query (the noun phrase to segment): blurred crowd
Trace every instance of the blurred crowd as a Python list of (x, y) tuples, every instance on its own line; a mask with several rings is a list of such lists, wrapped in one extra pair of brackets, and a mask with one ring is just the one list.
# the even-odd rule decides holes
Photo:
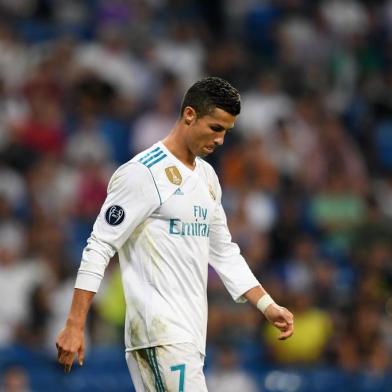
[[(322, 365), (335, 367), (352, 374), (362, 371), (381, 378), (391, 371), (392, 332), (392, 1), (326, 0), (239, 0), (194, 1), (176, 0), (0, 0), (0, 299), (0, 349), (14, 344), (53, 351), (55, 338), (66, 317), (82, 250), (106, 194), (107, 183), (115, 168), (166, 135), (177, 118), (182, 96), (191, 83), (208, 74), (225, 78), (242, 92), (242, 112), (233, 131), (226, 137), (225, 144), (210, 160), (221, 178), (224, 202), (232, 235), (255, 274), (279, 304), (289, 307), (296, 316), (295, 337), (283, 343), (276, 340), (276, 333), (251, 306), (233, 304), (214, 271), (210, 270), (209, 291), (210, 310), (208, 335), (210, 382), (212, 391), (257, 391), (243, 370), (272, 364), (301, 366)], [(92, 345), (121, 343), (124, 305), (116, 260), (111, 262), (91, 315), (88, 334)]]

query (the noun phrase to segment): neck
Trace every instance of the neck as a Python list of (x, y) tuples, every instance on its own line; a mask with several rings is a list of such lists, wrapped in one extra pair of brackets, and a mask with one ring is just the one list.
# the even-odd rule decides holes
[(174, 156), (191, 169), (194, 169), (195, 165), (195, 160), (196, 156), (191, 152), (187, 146), (186, 142), (185, 133), (185, 129), (181, 123), (177, 123), (164, 140), (162, 141), (165, 146)]

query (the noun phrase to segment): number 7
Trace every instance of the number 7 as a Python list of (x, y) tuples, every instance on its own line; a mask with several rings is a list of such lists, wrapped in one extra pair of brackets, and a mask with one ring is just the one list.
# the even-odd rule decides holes
[(179, 384), (179, 388), (178, 392), (184, 392), (185, 373), (185, 364), (178, 364), (180, 365), (171, 366), (171, 368), (170, 368), (172, 372), (180, 370)]

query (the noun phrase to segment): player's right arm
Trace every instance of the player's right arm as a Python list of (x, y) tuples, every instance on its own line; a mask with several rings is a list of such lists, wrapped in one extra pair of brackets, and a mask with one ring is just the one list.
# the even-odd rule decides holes
[(60, 332), (56, 341), (56, 345), (58, 352), (58, 360), (60, 364), (64, 365), (66, 373), (70, 371), (76, 354), (77, 355), (79, 365), (83, 366), (85, 346), (84, 339), (85, 322), (86, 324), (87, 315), (95, 293), (93, 292), (79, 289), (75, 289), (71, 306), (66, 322), (65, 327)]
[(129, 162), (118, 169), (109, 181), (107, 197), (96, 220), (91, 234), (84, 249), (75, 287), (88, 291), (97, 292), (109, 261), (128, 239), (136, 227), (155, 211), (160, 206), (160, 197), (150, 170), (142, 164), (137, 162)]
[(137, 162), (129, 162), (118, 169), (112, 177), (109, 183), (107, 197), (93, 227), (93, 231), (82, 254), (82, 258), (75, 285), (75, 289), (72, 303), (65, 327), (61, 330), (56, 342), (58, 350), (58, 361), (65, 366), (65, 370), (69, 371), (77, 352), (79, 363), (83, 362), (84, 350), (84, 330), (88, 312), (94, 295), (98, 290), (106, 268), (113, 255), (120, 249), (136, 227), (146, 219), (160, 204), (160, 198), (152, 175), (148, 168)]

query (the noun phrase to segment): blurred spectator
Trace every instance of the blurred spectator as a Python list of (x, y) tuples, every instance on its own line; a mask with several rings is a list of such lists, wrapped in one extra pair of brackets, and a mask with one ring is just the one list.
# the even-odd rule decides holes
[(379, 341), (374, 344), (372, 348), (368, 357), (366, 368), (367, 368), (369, 373), (374, 377), (379, 377), (387, 374), (390, 370), (391, 363), (390, 354), (388, 350), (385, 346), (382, 341)]
[(203, 75), (202, 68), (206, 55), (205, 50), (201, 43), (199, 38), (196, 33), (196, 26), (188, 23), (184, 23), (174, 22), (169, 28), (169, 37), (156, 41), (154, 45), (154, 55), (156, 59), (156, 64), (162, 68), (165, 69), (178, 76), (181, 82), (181, 88), (191, 85)]
[(31, 315), (29, 305), (30, 297), (35, 289), (43, 280), (45, 275), (41, 265), (33, 260), (26, 261), (24, 250), (26, 247), (26, 240), (23, 228), (14, 222), (0, 224), (0, 284), (1, 296), (4, 300), (0, 303), (0, 346), (4, 346), (18, 341), (20, 329), (24, 323), (28, 322)]
[(360, 2), (352, 0), (327, 0), (322, 2), (321, 12), (326, 21), (331, 32), (337, 34), (340, 38), (344, 38), (346, 35), (353, 34), (365, 34), (369, 25), (368, 16), (364, 7)]
[(102, 289), (97, 299), (97, 313), (103, 322), (104, 326), (100, 326), (100, 334), (103, 334), (109, 342), (112, 334), (114, 343), (122, 338), (123, 334), (125, 311), (126, 306), (123, 291), (119, 265), (115, 265), (109, 273), (107, 283)]
[(223, 78), (227, 80), (236, 80), (236, 88), (240, 89), (248, 84), (250, 79), (249, 70), (251, 67), (249, 53), (246, 52), (240, 42), (232, 39), (220, 40), (217, 43), (213, 43), (206, 54), (207, 57), (205, 67), (207, 75), (215, 75)]
[(12, 93), (12, 94), (6, 91), (5, 82), (0, 75), (0, 153), (4, 153), (4, 151), (8, 148), (9, 144), (12, 140), (12, 134), (10, 128), (14, 122), (18, 122), (20, 118), (26, 114), (27, 110), (25, 102), (17, 96), (17, 94)]
[(80, 125), (84, 127), (75, 132), (69, 139), (66, 151), (69, 161), (76, 166), (81, 165), (90, 161), (95, 162), (108, 162), (110, 155), (109, 148), (105, 142), (105, 140), (99, 132), (97, 120), (91, 119), (86, 119), (86, 123)]
[(263, 154), (264, 140), (260, 137), (255, 137), (234, 146), (224, 153), (221, 160), (222, 184), (225, 190), (241, 191), (248, 188), (252, 188), (259, 191), (264, 190), (272, 192), (275, 191), (279, 183), (279, 174), (274, 164)]
[(178, 84), (177, 80), (171, 80), (170, 75), (169, 78), (157, 93), (156, 100), (154, 107), (140, 116), (133, 126), (133, 135), (132, 145), (136, 152), (142, 151), (156, 142), (163, 139), (174, 125), (177, 120), (179, 114), (178, 109), (179, 96), (178, 91)]
[(67, 218), (70, 212), (74, 202), (77, 189), (77, 184), (76, 180), (79, 176), (69, 166), (65, 165), (54, 157), (46, 157), (36, 162), (31, 168), (27, 177), (30, 200), (29, 205), (31, 209), (30, 213), (39, 219), (54, 219), (61, 221)]
[(29, 377), (26, 371), (22, 367), (16, 366), (11, 366), (3, 372), (1, 380), (0, 389), (3, 392), (31, 392)]
[(366, 214), (365, 204), (362, 198), (351, 190), (348, 177), (338, 171), (330, 174), (324, 191), (314, 196), (310, 206), (310, 210), (311, 218), (316, 225), (325, 232), (325, 240), (329, 247), (338, 250), (342, 250), (347, 249), (353, 237), (353, 230), (364, 221)]
[(13, 123), (13, 137), (15, 142), (36, 153), (45, 154), (59, 154), (63, 149), (65, 140), (64, 136), (63, 119), (60, 106), (61, 100), (61, 93), (60, 88), (54, 80), (51, 80), (50, 75), (45, 66), (46, 64), (42, 63), (35, 74), (27, 83), (24, 90), (29, 109), (27, 116), (19, 122)]
[(380, 122), (376, 129), (375, 142), (375, 146), (377, 150), (378, 162), (382, 170), (387, 172), (392, 170), (392, 157), (391, 159), (392, 151), (392, 121), (388, 119)]
[(150, 73), (148, 67), (143, 65), (128, 49), (125, 32), (119, 26), (113, 25), (103, 25), (99, 33), (100, 40), (97, 42), (90, 43), (78, 48), (75, 55), (77, 64), (81, 67), (92, 71), (98, 76), (115, 87), (122, 95), (131, 98), (143, 96), (143, 91), (148, 88)]
[(23, 206), (26, 201), (27, 194), (26, 193), (26, 188), (25, 179), (17, 172), (11, 168), (7, 166), (0, 163), (0, 198), (4, 198), (7, 203), (11, 206), (14, 211)]
[(318, 260), (314, 241), (309, 237), (304, 236), (298, 237), (294, 240), (292, 255), (292, 259), (287, 260), (284, 270), (284, 277), (289, 290), (296, 292), (300, 290), (312, 292), (316, 289), (315, 280), (316, 276), (315, 271), (316, 266), (320, 264), (320, 260)]
[(375, 193), (379, 204), (383, 214), (387, 216), (390, 219), (392, 219), (392, 172), (386, 178), (375, 181)]
[(279, 88), (277, 75), (271, 72), (261, 72), (255, 79), (255, 86), (249, 91), (245, 91), (242, 95), (242, 101), (243, 109), (238, 121), (239, 127), (246, 138), (253, 135), (260, 136), (264, 136), (273, 130), (278, 120), (282, 120), (290, 116), (292, 103), (289, 97)]
[(104, 166), (97, 164), (92, 161), (89, 161), (79, 168), (79, 181), (75, 197), (75, 214), (79, 219), (93, 221), (99, 212), (106, 197), (106, 192), (108, 179), (106, 175)]
[(347, 335), (343, 336), (338, 340), (336, 344), (337, 358), (337, 363), (339, 367), (348, 373), (353, 373), (357, 372), (360, 368), (361, 364), (361, 358), (356, 343), (355, 339), (349, 332)]
[(287, 121), (277, 121), (276, 129), (268, 135), (263, 152), (268, 158), (277, 168), (281, 176), (285, 179), (294, 180), (298, 175), (300, 170), (302, 157), (301, 157), (299, 152), (295, 147), (295, 138), (297, 135), (290, 131)]
[(308, 18), (294, 14), (293, 16), (289, 17), (280, 24), (279, 33), (279, 41), (282, 60), (290, 65), (303, 66), (310, 71), (312, 66), (321, 66), (328, 58), (331, 53), (332, 41), (323, 27), (323, 24), (318, 21), (311, 20)]
[(0, 58), (0, 78), (4, 83), (4, 87), (7, 93), (15, 91), (16, 88), (20, 86), (21, 81), (23, 82), (29, 64), (28, 59), (28, 50), (16, 37), (15, 32), (5, 23), (1, 20), (0, 25), (0, 50), (2, 54)]
[(250, 376), (244, 371), (237, 367), (237, 363), (238, 359), (234, 350), (230, 348), (225, 347), (218, 350), (216, 364), (209, 372), (207, 376), (207, 386), (211, 391), (222, 392), (236, 392), (240, 391), (255, 392), (259, 390)]

